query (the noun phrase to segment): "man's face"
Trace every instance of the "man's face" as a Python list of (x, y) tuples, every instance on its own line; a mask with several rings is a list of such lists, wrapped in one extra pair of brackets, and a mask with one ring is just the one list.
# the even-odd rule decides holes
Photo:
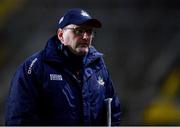
[[(78, 26), (73, 24), (67, 26), (61, 30), (58, 30), (58, 37), (62, 43), (68, 47), (71, 51), (73, 53), (77, 55), (84, 55), (89, 52), (89, 47), (91, 44), (93, 36), (92, 28), (91, 26), (83, 25)], [(60, 37), (59, 36), (60, 33)], [(61, 37), (61, 39), (59, 38)]]

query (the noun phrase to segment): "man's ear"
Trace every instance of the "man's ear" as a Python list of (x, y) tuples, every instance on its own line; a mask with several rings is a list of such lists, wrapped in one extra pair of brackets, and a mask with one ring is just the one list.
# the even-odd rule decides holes
[(62, 43), (64, 39), (63, 38), (63, 30), (62, 29), (58, 29), (57, 34), (58, 39), (59, 39)]

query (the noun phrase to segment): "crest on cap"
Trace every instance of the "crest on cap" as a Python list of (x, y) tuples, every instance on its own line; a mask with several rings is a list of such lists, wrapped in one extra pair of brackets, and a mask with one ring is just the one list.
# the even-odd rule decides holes
[(88, 13), (83, 10), (81, 10), (81, 15), (83, 16), (90, 17)]

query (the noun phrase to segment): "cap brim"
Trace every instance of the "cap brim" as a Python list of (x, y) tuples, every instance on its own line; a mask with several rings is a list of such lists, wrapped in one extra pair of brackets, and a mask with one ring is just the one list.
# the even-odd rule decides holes
[(101, 28), (102, 26), (101, 22), (99, 20), (95, 19), (89, 19), (80, 24), (84, 24), (89, 25), (96, 28)]

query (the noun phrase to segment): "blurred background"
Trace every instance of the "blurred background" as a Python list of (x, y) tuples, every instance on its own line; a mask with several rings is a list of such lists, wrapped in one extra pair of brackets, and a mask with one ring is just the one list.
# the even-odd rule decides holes
[(4, 107), (11, 79), (19, 64), (23, 62), (26, 58), (35, 52), (44, 48), (46, 42), (56, 31), (56, 26), (59, 19), (67, 9), (78, 7), (87, 10), (92, 16), (97, 18), (102, 21), (103, 25), (102, 29), (97, 30), (96, 37), (93, 44), (98, 50), (104, 53), (104, 57), (114, 83), (114, 85), (121, 100), (123, 113), (122, 116), (121, 125), (180, 125), (180, 0), (85, 0), (4, 0), (0, 0), (0, 125), (4, 125)]

